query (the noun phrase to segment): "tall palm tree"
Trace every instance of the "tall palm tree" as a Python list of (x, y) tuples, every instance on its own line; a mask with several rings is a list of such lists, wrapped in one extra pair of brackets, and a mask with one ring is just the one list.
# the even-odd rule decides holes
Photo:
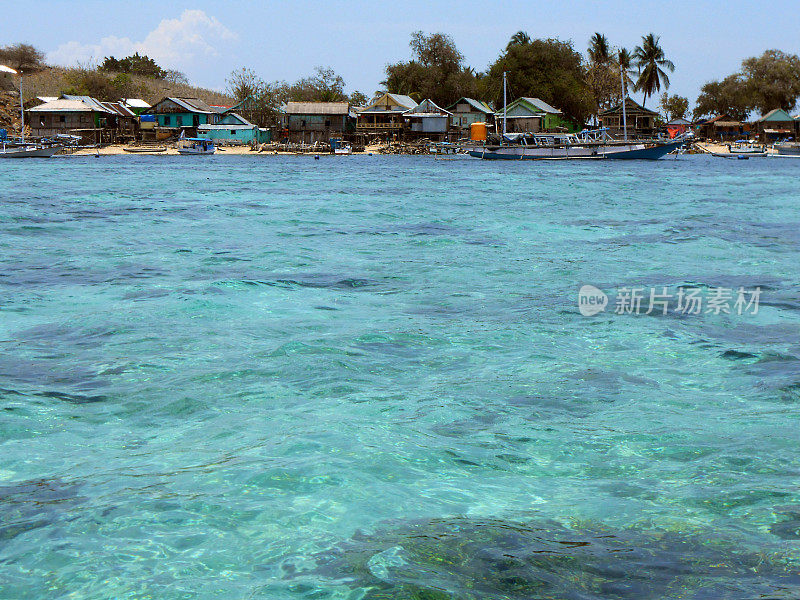
[(666, 70), (675, 71), (675, 65), (667, 59), (663, 50), (660, 46), (660, 37), (652, 33), (642, 37), (642, 45), (635, 48), (633, 55), (634, 62), (639, 71), (639, 75), (635, 88), (644, 93), (643, 106), (649, 96), (654, 95), (663, 85), (665, 90), (669, 88), (670, 82)]
[(617, 54), (617, 65), (622, 73), (622, 77), (624, 84), (623, 96), (627, 96), (629, 88), (634, 89), (634, 83), (631, 77), (631, 71), (633, 60), (631, 53), (625, 48), (621, 48)]
[(525, 45), (530, 43), (531, 39), (529, 35), (524, 31), (517, 31), (511, 38), (507, 45), (507, 49), (513, 46)]
[(596, 31), (590, 39), (589, 43), (588, 54), (591, 62), (595, 65), (603, 65), (609, 62), (611, 58), (610, 53), (610, 47), (606, 36)]

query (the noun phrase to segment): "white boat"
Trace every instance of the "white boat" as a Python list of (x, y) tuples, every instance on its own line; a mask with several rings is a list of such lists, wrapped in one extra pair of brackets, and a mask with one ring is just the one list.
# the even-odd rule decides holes
[(334, 149), (334, 155), (349, 155), (353, 153), (351, 142), (341, 141), (340, 140)]
[(177, 146), (177, 153), (184, 155), (210, 155), (215, 153), (216, 149), (213, 140), (204, 138), (185, 138), (182, 133)]
[(766, 156), (767, 152), (766, 147), (753, 141), (742, 139), (727, 145), (730, 154), (753, 156)]
[(60, 150), (61, 146), (31, 146), (9, 147), (4, 144), (0, 152), (0, 158), (50, 158)]

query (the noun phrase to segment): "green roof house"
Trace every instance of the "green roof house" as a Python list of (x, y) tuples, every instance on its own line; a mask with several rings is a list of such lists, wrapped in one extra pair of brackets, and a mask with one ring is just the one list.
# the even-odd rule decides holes
[(778, 108), (769, 112), (765, 115), (755, 121), (755, 127), (762, 142), (768, 142), (788, 138), (797, 138), (798, 121), (789, 115), (788, 111)]
[[(570, 131), (575, 131), (575, 127), (563, 115), (562, 111), (537, 98), (531, 97), (520, 97), (507, 106), (505, 113), (507, 121), (507, 132)], [(495, 119), (498, 129), (501, 130), (504, 113), (502, 109), (495, 112)]]
[(486, 103), (472, 98), (462, 97), (452, 105), (447, 107), (447, 111), (452, 113), (451, 123), (453, 127), (465, 130), (469, 130), (472, 123), (479, 122), (483, 122), (490, 126), (494, 121), (494, 110)]

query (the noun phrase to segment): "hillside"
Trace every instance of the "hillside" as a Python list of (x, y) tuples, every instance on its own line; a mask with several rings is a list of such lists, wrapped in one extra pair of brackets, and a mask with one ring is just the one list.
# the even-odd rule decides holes
[[(134, 75), (130, 75), (133, 84), (143, 89), (142, 98), (151, 104), (167, 96), (192, 97), (199, 98), (213, 105), (232, 105), (235, 100), (226, 94), (206, 89), (183, 84), (178, 84)], [(23, 80), (23, 93), (26, 100), (36, 96), (58, 96), (70, 87), (69, 75), (76, 70), (58, 67), (49, 67), (37, 73), (25, 76)]]
[(7, 129), (10, 136), (19, 126), (19, 97), (17, 93), (4, 91), (0, 91), (0, 129)]

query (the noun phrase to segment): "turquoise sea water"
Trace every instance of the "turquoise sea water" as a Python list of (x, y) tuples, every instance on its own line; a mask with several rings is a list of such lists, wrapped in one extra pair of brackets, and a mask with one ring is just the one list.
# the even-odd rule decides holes
[[(407, 157), (124, 157), (0, 162), (0, 598), (494, 599), (551, 598), (800, 598), (800, 161), (688, 157), (651, 162), (498, 163)], [(629, 287), (762, 288), (758, 314), (613, 314), (614, 292)], [(589, 318), (578, 313), (578, 289), (587, 283), (613, 295), (606, 312)]]

